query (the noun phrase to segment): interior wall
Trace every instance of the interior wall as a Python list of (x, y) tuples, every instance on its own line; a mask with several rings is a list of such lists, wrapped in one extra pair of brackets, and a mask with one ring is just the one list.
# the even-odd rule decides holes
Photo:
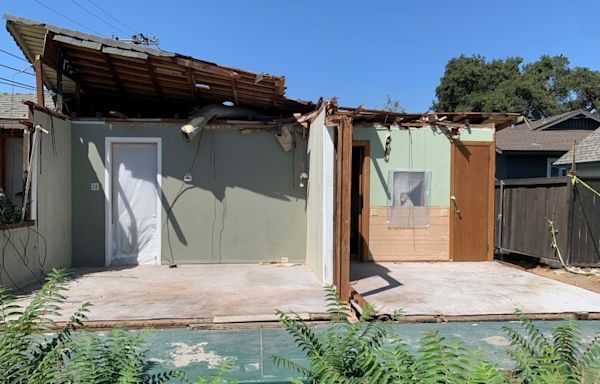
[(307, 187), (307, 200), (306, 263), (312, 269), (323, 284), (333, 284), (333, 263), (334, 183), (334, 157), (333, 128), (325, 127), (325, 111), (324, 109), (310, 126), (310, 133), (308, 141), (309, 170), (310, 170)]
[[(385, 143), (389, 132), (386, 127), (364, 126), (355, 126), (353, 132), (353, 140), (369, 140), (371, 162), (370, 177), (369, 258), (375, 261), (426, 261), (449, 260), (449, 216), (451, 167), (450, 162), (451, 144), (445, 130), (431, 127), (404, 129), (391, 129), (392, 142), (389, 163), (384, 160)], [(428, 228), (389, 228), (387, 221), (387, 207), (391, 192), (388, 182), (388, 174), (390, 170), (426, 170), (431, 172), (430, 187), (430, 224)], [(460, 140), (465, 141), (494, 141), (494, 132), (493, 128), (460, 129)]]
[[(299, 175), (305, 170), (306, 142), (300, 135), (296, 135), (296, 148), (285, 153), (276, 140), (273, 131), (257, 131), (244, 135), (237, 130), (206, 130), (190, 143), (183, 142), (180, 132), (180, 125), (155, 122), (115, 123), (73, 121), (73, 179), (78, 181), (73, 184), (73, 245), (74, 265), (103, 265), (105, 256), (105, 220), (104, 175), (105, 137), (160, 137), (162, 142), (162, 232), (161, 263), (243, 263), (278, 262), (285, 258), (290, 262), (304, 262), (306, 257), (306, 189), (299, 186)], [(183, 182), (184, 175), (189, 172), (192, 177), (192, 182)], [(91, 183), (99, 183), (99, 190), (91, 191)]]
[(65, 268), (70, 266), (72, 258), (71, 241), (71, 127), (71, 122), (51, 117), (43, 112), (35, 111), (34, 122), (50, 132), (42, 135), (36, 151), (37, 158), (32, 170), (37, 176), (37, 191), (32, 197), (36, 202), (36, 220), (34, 225), (19, 228), (0, 230), (0, 247), (2, 251), (2, 268), (0, 272), (0, 283), (11, 288), (19, 288), (43, 278), (43, 274), (55, 268)]

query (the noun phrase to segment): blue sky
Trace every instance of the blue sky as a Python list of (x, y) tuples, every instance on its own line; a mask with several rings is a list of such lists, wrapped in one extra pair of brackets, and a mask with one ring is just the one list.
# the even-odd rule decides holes
[[(276, 0), (236, 1), (189, 1), (93, 0), (133, 30), (159, 36), (161, 48), (225, 65), (278, 75), (286, 75), (287, 97), (314, 100), (321, 96), (327, 97), (338, 96), (342, 105), (380, 107), (388, 93), (409, 111), (423, 111), (428, 109), (435, 96), (435, 90), (448, 60), (461, 54), (480, 54), (489, 59), (520, 56), (531, 62), (543, 54), (565, 54), (573, 65), (600, 69), (600, 31), (596, 19), (600, 11), (600, 1), (528, 1), (524, 0), (480, 1), (307, 1)], [(107, 37), (114, 33), (123, 37), (129, 30), (100, 11), (88, 0), (3, 0), (0, 11), (90, 33), (63, 15)], [(0, 67), (0, 76), (33, 85), (33, 77)], [(0, 48), (15, 53), (19, 50), (3, 27), (0, 33)], [(0, 52), (0, 64), (23, 68), (27, 64)], [(82, 9), (83, 7), (113, 25), (108, 26)], [(12, 87), (0, 84), (0, 91), (10, 91)], [(53, 8), (57, 14), (44, 7), (40, 3)]]

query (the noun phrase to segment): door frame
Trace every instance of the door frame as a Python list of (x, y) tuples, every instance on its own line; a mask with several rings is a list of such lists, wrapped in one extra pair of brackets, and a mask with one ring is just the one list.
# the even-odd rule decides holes
[[(493, 261), (494, 217), (494, 191), (495, 169), (495, 141), (460, 141), (459, 143), (466, 146), (489, 146), (488, 199), (488, 204), (487, 208), (488, 214), (487, 243), (486, 261)], [(456, 222), (455, 218), (456, 216), (454, 204), (450, 200), (449, 209), (450, 218), (449, 239), (449, 260), (455, 261), (454, 249), (455, 251), (454, 242), (455, 228)], [(456, 142), (452, 142), (451, 146), (450, 173), (450, 196), (455, 195), (455, 168), (456, 162), (455, 157), (458, 150)]]
[(104, 185), (105, 205), (105, 266), (111, 266), (112, 232), (111, 226), (112, 216), (112, 182), (111, 178), (112, 174), (112, 149), (113, 144), (125, 143), (130, 144), (156, 144), (157, 172), (156, 180), (157, 184), (157, 213), (156, 228), (158, 253), (154, 264), (160, 265), (162, 260), (161, 243), (161, 233), (162, 213), (161, 198), (160, 191), (162, 191), (162, 158), (161, 137), (105, 137), (105, 164), (104, 168), (105, 174), (105, 187)]
[(369, 236), (370, 214), (370, 165), (371, 161), (370, 156), (370, 140), (353, 140), (352, 147), (357, 147), (362, 148), (363, 154), (361, 168), (362, 168), (360, 180), (361, 185), (363, 202), (359, 214), (358, 231), (362, 240), (359, 246), (359, 258), (361, 262), (365, 262), (369, 261)]

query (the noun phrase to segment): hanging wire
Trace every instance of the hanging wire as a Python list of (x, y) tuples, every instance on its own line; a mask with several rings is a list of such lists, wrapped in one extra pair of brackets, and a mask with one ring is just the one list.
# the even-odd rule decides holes
[(75, 5), (82, 10), (96, 19), (110, 27), (110, 28), (115, 29), (120, 32), (126, 35), (129, 33), (127, 32), (126, 32), (122, 29), (110, 23), (85, 7), (80, 4), (77, 1), (73, 0), (69, 0)]
[(90, 0), (88, 0), (89, 2), (113, 20), (121, 25), (135, 34), (136, 32), (135, 30), (130, 27), (126, 24), (122, 22), (95, 2), (96, 1)]
[(51, 7), (50, 7), (43, 3), (39, 0), (32, 0), (37, 3), (43, 7), (56, 14), (87, 30), (97, 35), (102, 35), (102, 34), (94, 30), (79, 22), (74, 19), (67, 16), (65, 14), (58, 11)]
[(29, 68), (27, 68), (23, 70), (17, 68), (2, 64), (0, 64), (0, 68), (1, 67), (11, 70), (21, 73), (27, 74), (31, 76), (35, 76), (35, 74), (28, 72), (24, 72)]
[(0, 49), (0, 52), (4, 53), (12, 57), (23, 61), (27, 62), (29, 61), (17, 55), (2, 49)]

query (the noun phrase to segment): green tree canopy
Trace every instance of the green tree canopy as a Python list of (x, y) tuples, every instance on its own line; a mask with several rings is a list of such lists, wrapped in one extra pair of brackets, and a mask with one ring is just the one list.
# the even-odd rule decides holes
[(443, 112), (473, 111), (478, 112), (517, 112), (534, 119), (553, 115), (579, 108), (594, 111), (600, 110), (600, 72), (581, 67), (570, 67), (568, 59), (562, 55), (554, 56), (545, 55), (535, 62), (524, 64), (522, 58), (516, 57), (489, 61), (481, 56), (461, 56), (450, 60), (447, 64), (444, 73), (436, 90), (436, 99), (431, 107), (434, 111)]

